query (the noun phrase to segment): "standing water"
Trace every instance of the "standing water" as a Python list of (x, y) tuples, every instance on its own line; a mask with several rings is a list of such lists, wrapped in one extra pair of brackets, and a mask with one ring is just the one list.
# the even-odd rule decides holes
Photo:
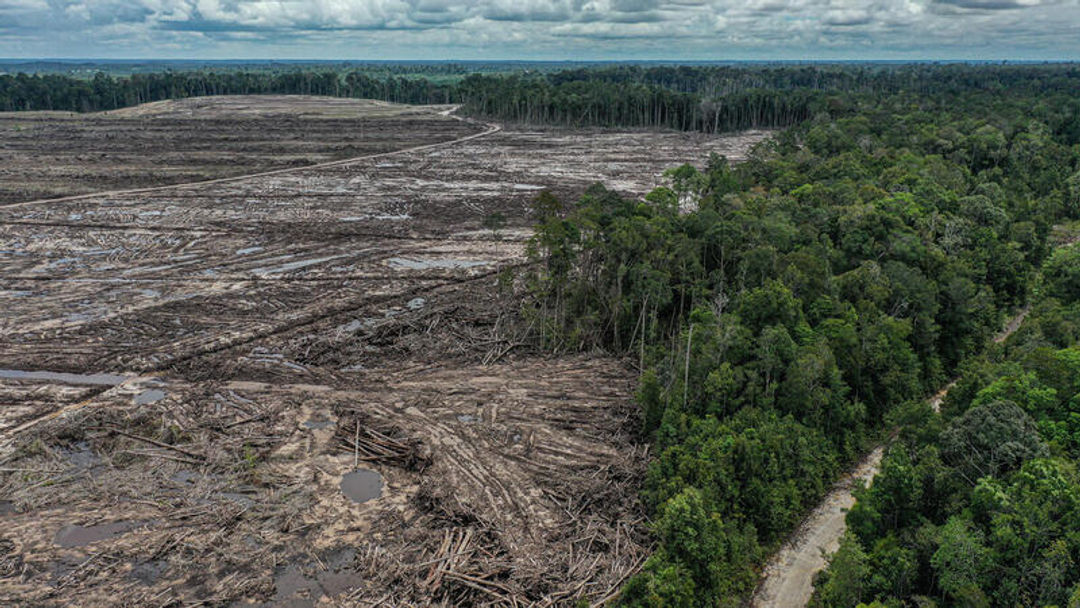
[(382, 485), (382, 478), (380, 474), (374, 471), (366, 469), (357, 469), (343, 476), (340, 487), (344, 495), (356, 503), (363, 503), (381, 496)]

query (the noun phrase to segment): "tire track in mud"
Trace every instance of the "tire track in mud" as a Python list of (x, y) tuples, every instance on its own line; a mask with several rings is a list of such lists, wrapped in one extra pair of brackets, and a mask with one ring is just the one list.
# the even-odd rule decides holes
[[(846, 513), (855, 503), (853, 492), (858, 481), (870, 485), (879, 472), (888, 441), (879, 445), (859, 461), (852, 470), (840, 480), (766, 564), (759, 584), (751, 598), (750, 608), (800, 608), (808, 605), (813, 595), (813, 578), (827, 566), (827, 560), (839, 547), (840, 540), (846, 530)], [(1030, 310), (1029, 304), (1008, 320), (1003, 329), (993, 339), (993, 343), (1001, 343), (1019, 329)], [(956, 385), (958, 378), (954, 378), (943, 388), (927, 400), (935, 413), (940, 414), (941, 406), (950, 389)]]
[(238, 182), (255, 178), (290, 174), (333, 167), (345, 166), (359, 162), (446, 147), (489, 136), (501, 131), (503, 126), (493, 123), (483, 123), (470, 119), (457, 116), (453, 113), (461, 106), (456, 106), (442, 111), (431, 111), (433, 115), (445, 116), (458, 121), (486, 127), (483, 131), (456, 139), (397, 150), (366, 155), (296, 167), (291, 167), (235, 176), (175, 184), (98, 192), (54, 198), (41, 199), (0, 205), (0, 209), (11, 209), (50, 203), (57, 203), (158, 192)]

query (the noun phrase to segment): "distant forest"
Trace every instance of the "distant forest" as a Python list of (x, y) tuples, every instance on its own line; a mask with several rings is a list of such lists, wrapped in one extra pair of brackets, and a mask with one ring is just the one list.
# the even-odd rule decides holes
[[(833, 111), (856, 95), (916, 95), (924, 99), (940, 99), (968, 90), (1014, 95), (1048, 95), (1073, 93), (1080, 78), (1080, 66), (1068, 64), (1025, 66), (976, 66), (956, 64), (789, 66), (610, 66), (539, 72), (530, 70), (463, 74), (461, 65), (402, 65), (368, 66), (363, 69), (200, 70), (111, 76), (101, 73), (86, 79), (52, 73), (0, 75), (0, 111), (47, 110), (90, 112), (115, 109), (159, 100), (225, 94), (297, 94), (379, 99), (391, 102), (418, 104), (462, 104), (465, 115), (541, 125), (660, 128), (716, 133), (751, 128), (772, 128), (796, 125), (819, 113)], [(1080, 129), (1078, 124), (1062, 128)]]

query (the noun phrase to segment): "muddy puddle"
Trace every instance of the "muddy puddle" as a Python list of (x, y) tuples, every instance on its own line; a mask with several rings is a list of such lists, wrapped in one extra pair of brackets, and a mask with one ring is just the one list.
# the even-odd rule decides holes
[(165, 391), (158, 389), (150, 389), (148, 390), (144, 390), (134, 397), (134, 404), (137, 405), (151, 404), (164, 399), (167, 395)]
[(419, 259), (403, 257), (394, 257), (387, 259), (387, 264), (394, 267), (416, 270), (439, 269), (459, 269), (493, 265), (495, 262), (484, 260), (469, 260), (450, 258), (428, 259)]
[(363, 581), (360, 576), (351, 566), (356, 554), (355, 549), (345, 548), (325, 554), (318, 564), (309, 563), (303, 568), (295, 562), (280, 569), (275, 576), (275, 594), (274, 601), (263, 606), (284, 607), (314, 607), (321, 598), (340, 596), (361, 585)]
[(81, 374), (61, 372), (16, 370), (10, 369), (0, 369), (0, 379), (7, 379), (52, 382), (63, 384), (108, 386), (118, 385), (128, 380), (129, 376), (110, 374)]
[(335, 425), (334, 421), (321, 417), (312, 417), (303, 423), (303, 427), (310, 429), (317, 430), (329, 428)]
[(54, 539), (54, 543), (59, 546), (69, 548), (83, 546), (111, 539), (121, 535), (140, 525), (140, 522), (133, 522), (120, 521), (90, 526), (68, 525), (58, 531)]
[(342, 493), (352, 501), (358, 503), (368, 502), (381, 496), (383, 483), (382, 476), (377, 472), (367, 469), (358, 469), (344, 475), (340, 485)]

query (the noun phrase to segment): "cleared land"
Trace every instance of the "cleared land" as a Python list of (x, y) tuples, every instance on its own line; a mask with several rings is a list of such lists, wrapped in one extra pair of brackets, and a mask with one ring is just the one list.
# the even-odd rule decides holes
[[(724, 138), (668, 133), (535, 131), (511, 129), (463, 141), (489, 129), (439, 114), (444, 108), (391, 108), (371, 103), (363, 131), (386, 134), (374, 153), (447, 142), (444, 146), (236, 181), (0, 208), (0, 408), (0, 603), (7, 605), (106, 605), (120, 597), (137, 606), (203, 601), (243, 605), (557, 605), (609, 597), (647, 554), (636, 495), (647, 454), (631, 437), (633, 375), (622, 363), (600, 357), (548, 359), (529, 352), (516, 319), (530, 201), (542, 187), (572, 197), (597, 180), (635, 196), (661, 183), (661, 171), (684, 162), (701, 162), (710, 149), (738, 159), (763, 133)], [(291, 113), (288, 99), (234, 98), (162, 104), (84, 121), (180, 120), (229, 123), (240, 107), (261, 125)], [(146, 145), (135, 168), (114, 162), (107, 171), (135, 176), (131, 182), (76, 183), (77, 167), (51, 193), (157, 184), (139, 169), (172, 163), (171, 149)], [(291, 136), (317, 155), (350, 138), (336, 133), (325, 148), (312, 124), (331, 118), (293, 119)], [(498, 210), (509, 222), (497, 235), (479, 227), (483, 218)], [(44, 136), (34, 140), (41, 150), (63, 147)], [(273, 153), (257, 170), (279, 166)], [(297, 112), (310, 112), (314, 101), (302, 99)]]
[(451, 139), (475, 129), (470, 124), (442, 119), (423, 109), (362, 100), (272, 96), (254, 100), (249, 97), (222, 97), (160, 102), (116, 111), (86, 115), (62, 112), (0, 112), (0, 204), (118, 189), (205, 180), (286, 167), (296, 167)]

